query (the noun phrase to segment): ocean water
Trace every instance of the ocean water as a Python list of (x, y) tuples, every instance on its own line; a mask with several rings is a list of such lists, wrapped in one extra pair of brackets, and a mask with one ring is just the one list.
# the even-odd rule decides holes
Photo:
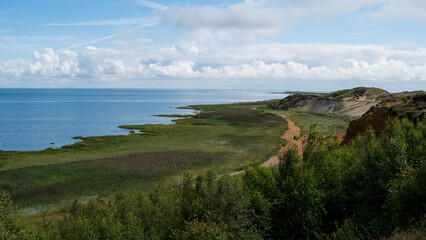
[(0, 150), (12, 150), (24, 151), (33, 150), (40, 150), (48, 148), (58, 148), (62, 146), (72, 144), (79, 141), (71, 138), (79, 135), (85, 137), (89, 136), (120, 135), (129, 134), (129, 130), (117, 128), (119, 125), (138, 124), (171, 124), (172, 118), (152, 116), (159, 114), (192, 114), (193, 110), (178, 109), (175, 107), (198, 104), (212, 104), (253, 101), (282, 98), (285, 96), (263, 91), (237, 90), (170, 90), (148, 89), (0, 89)]

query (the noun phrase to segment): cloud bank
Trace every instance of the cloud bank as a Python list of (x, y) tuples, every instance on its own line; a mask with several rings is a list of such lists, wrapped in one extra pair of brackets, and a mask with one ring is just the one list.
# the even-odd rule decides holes
[[(306, 44), (300, 43), (286, 44), (274, 42), (274, 37), (278, 36), (291, 24), (306, 21), (325, 21), (347, 14), (354, 18), (373, 20), (405, 19), (426, 20), (426, 2), (418, 0), (345, 0), (246, 0), (240, 3), (220, 6), (203, 5), (167, 6), (145, 0), (128, 0), (139, 7), (152, 9), (154, 15), (146, 17), (122, 18), (107, 20), (46, 24), (45, 27), (65, 26), (124, 26), (128, 30), (91, 40), (75, 43), (61, 50), (47, 48), (43, 51), (35, 51), (30, 59), (0, 63), (0, 86), (21, 86), (28, 82), (44, 84), (48, 83), (60, 87), (67, 82), (76, 87), (94, 84), (101, 87), (105, 83), (138, 83), (137, 86), (165, 80), (178, 82), (191, 81), (202, 81), (229, 87), (239, 87), (246, 82), (272, 82), (282, 84), (310, 82), (319, 82), (325, 85), (331, 82), (351, 82), (361, 80), (368, 83), (417, 83), (418, 87), (426, 82), (426, 49), (407, 45), (352, 45), (313, 43)], [(158, 23), (164, 28), (183, 29), (187, 35), (166, 43), (158, 43), (148, 36), (131, 38), (139, 30), (152, 27)], [(107, 41), (118, 48), (97, 48), (92, 46)], [(391, 29), (396, 26), (388, 26), (383, 28), (360, 33), (365, 34)]]
[(134, 50), (100, 49), (93, 47), (87, 47), (80, 51), (55, 51), (51, 49), (47, 49), (43, 52), (34, 51), (32, 62), (4, 63), (0, 68), (0, 82), (6, 82), (10, 79), (45, 81), (50, 81), (99, 82), (118, 82), (128, 80), (139, 82), (147, 82), (160, 79), (177, 80), (185, 79), (225, 81), (229, 80), (252, 81), (272, 80), (284, 83), (305, 80), (321, 81), (325, 83), (332, 80), (356, 80), (360, 79), (372, 82), (426, 82), (426, 49), (408, 49), (401, 46), (357, 46), (322, 44), (250, 44), (252, 45), (229, 47), (217, 47), (199, 50), (194, 53), (194, 49), (174, 47), (169, 48), (145, 50)]
[(348, 13), (360, 11), (356, 14), (359, 18), (373, 20), (404, 19), (414, 19), (424, 21), (426, 20), (426, 2), (421, 0), (408, 0), (404, 1), (396, 0), (320, 0), (261, 0), (257, 1), (251, 0), (245, 0), (244, 2), (230, 5), (225, 8), (220, 8), (213, 6), (196, 6), (174, 7), (165, 8), (162, 17), (162, 23), (192, 30), (201, 29), (213, 29), (263, 30), (256, 33), (276, 33), (289, 25), (302, 20), (324, 20), (334, 18)]

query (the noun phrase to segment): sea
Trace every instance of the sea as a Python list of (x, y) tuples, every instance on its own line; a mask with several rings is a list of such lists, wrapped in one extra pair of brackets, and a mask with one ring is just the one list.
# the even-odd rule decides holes
[(7, 151), (27, 151), (42, 150), (48, 148), (59, 148), (63, 146), (72, 144), (80, 140), (72, 138), (78, 136), (82, 137), (112, 135), (124, 135), (129, 134), (129, 130), (119, 128), (120, 125), (163, 124), (173, 124), (172, 118), (154, 116), (160, 114), (194, 114), (194, 110), (176, 108), (182, 106), (204, 104), (215, 104), (256, 101), (283, 98), (284, 94), (278, 94), (266, 91), (252, 90), (222, 90), (152, 89), (0, 89), (0, 150)]

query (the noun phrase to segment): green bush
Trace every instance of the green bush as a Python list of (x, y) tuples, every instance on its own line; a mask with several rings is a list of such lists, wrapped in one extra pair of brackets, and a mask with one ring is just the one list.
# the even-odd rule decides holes
[(83, 204), (74, 201), (59, 222), (46, 224), (36, 230), (20, 223), (19, 212), (7, 195), (0, 195), (0, 239), (358, 239), (367, 239), (391, 236), (394, 231), (404, 232), (417, 225), (415, 236), (424, 236), (424, 220), (426, 212), (426, 149), (426, 129), (424, 120), (415, 124), (404, 119), (388, 121), (386, 129), (378, 134), (371, 129), (343, 147), (333, 140), (325, 141), (313, 128), (308, 135), (302, 160), (295, 149), (291, 149), (281, 158), (278, 168), (252, 167), (239, 176), (217, 176), (212, 173), (196, 176), (185, 174), (180, 183), (157, 189), (151, 192), (118, 193), (113, 196), (95, 199)]

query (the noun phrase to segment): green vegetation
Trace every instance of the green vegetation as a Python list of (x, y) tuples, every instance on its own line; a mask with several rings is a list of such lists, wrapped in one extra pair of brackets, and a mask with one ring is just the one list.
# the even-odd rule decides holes
[[(287, 152), (277, 167), (270, 169), (253, 166), (242, 175), (233, 177), (225, 176), (218, 177), (211, 173), (194, 176), (186, 173), (180, 182), (147, 192), (118, 193), (113, 196), (94, 199), (85, 204), (76, 202), (67, 208), (55, 219), (46, 218), (39, 226), (33, 227), (23, 224), (18, 217), (16, 209), (7, 196), (0, 197), (0, 238), (9, 239), (212, 239), (374, 239), (391, 236), (393, 240), (407, 236), (421, 239), (425, 237), (426, 162), (426, 119), (414, 125), (410, 120), (391, 120), (380, 135), (371, 130), (353, 140), (348, 145), (342, 146), (335, 140), (324, 141), (318, 132), (310, 130), (302, 160), (294, 149)], [(235, 116), (224, 116), (222, 111), (216, 118), (217, 123), (225, 119), (240, 119)], [(258, 123), (249, 122), (243, 124), (254, 125)]]
[[(383, 237), (423, 239), (426, 234), (425, 210), (426, 186), (426, 119), (416, 125), (407, 119), (390, 121), (384, 131), (378, 135), (372, 129), (343, 147), (333, 138), (324, 139), (322, 135), (345, 130), (350, 120), (339, 116), (289, 110), (272, 110), (265, 107), (275, 101), (264, 102), (197, 106), (189, 107), (201, 111), (197, 115), (177, 120), (171, 125), (142, 125), (120, 126), (136, 132), (126, 136), (110, 136), (83, 138), (81, 142), (59, 149), (50, 149), (38, 152), (0, 152), (0, 194), (0, 226), (0, 239), (372, 239)], [(286, 129), (286, 123), (276, 114), (286, 114), (308, 135), (302, 160), (295, 150), (289, 150), (281, 160), (278, 167), (267, 169), (259, 165), (276, 153), (279, 147), (286, 143), (279, 137)], [(31, 215), (29, 209), (41, 206), (54, 206), (48, 211), (36, 211)], [(246, 168), (243, 174), (231, 177), (226, 174)], [(26, 207), (26, 215), (22, 216), (17, 206)], [(315, 132), (310, 128), (316, 124)]]
[(226, 153), (188, 152), (158, 152), (154, 153), (144, 153), (121, 157), (107, 158), (89, 161), (81, 161), (69, 163), (50, 165), (28, 167), (4, 171), (0, 176), (1, 188), (10, 192), (13, 198), (18, 202), (25, 205), (42, 205), (48, 203), (58, 202), (64, 199), (71, 199), (78, 196), (94, 196), (110, 192), (140, 190), (152, 188), (161, 176), (166, 176), (184, 169), (197, 166), (218, 163), (226, 159)]
[(153, 116), (164, 117), (179, 118), (185, 118), (194, 116), (195, 115), (187, 114), (157, 114), (159, 115), (155, 115)]
[(382, 89), (376, 88), (356, 87), (358, 88), (346, 89), (337, 91), (325, 94), (322, 96), (329, 98), (341, 98), (339, 99), (346, 98), (351, 98), (365, 96), (367, 100), (368, 99), (374, 99), (388, 97), (390, 92), (386, 92), (388, 91)]
[(109, 194), (120, 191), (151, 190), (165, 181), (175, 181), (184, 170), (196, 173), (204, 173), (212, 169), (219, 174), (240, 170), (252, 164), (259, 164), (277, 152), (282, 142), (279, 136), (287, 129), (282, 117), (252, 109), (266, 105), (262, 102), (237, 104), (193, 106), (202, 112), (194, 117), (176, 120), (176, 124), (166, 125), (138, 125), (121, 127), (141, 131), (125, 136), (87, 137), (81, 142), (58, 149), (52, 149), (36, 152), (0, 152), (0, 192), (7, 192), (21, 207), (34, 207), (71, 201), (77, 199)]
[(324, 92), (315, 92), (299, 91), (286, 91), (282, 92), (273, 92), (271, 93), (280, 94), (305, 94), (318, 95), (327, 94)]
[(312, 112), (299, 111), (294, 109), (282, 110), (274, 110), (268, 109), (267, 112), (277, 114), (283, 114), (290, 118), (297, 126), (301, 128), (302, 132), (302, 136), (308, 133), (311, 126), (316, 125), (316, 130), (321, 134), (327, 134), (331, 133), (342, 132), (346, 130), (351, 120), (351, 118), (344, 116), (325, 114), (318, 113)]

